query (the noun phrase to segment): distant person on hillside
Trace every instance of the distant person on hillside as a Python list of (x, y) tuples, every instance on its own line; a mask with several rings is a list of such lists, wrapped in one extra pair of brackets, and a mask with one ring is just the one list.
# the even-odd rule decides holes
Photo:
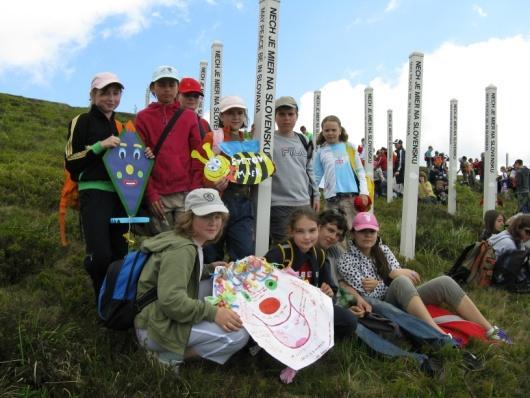
[(394, 164), (394, 175), (396, 182), (394, 189), (399, 195), (403, 195), (405, 168), (405, 150), (403, 147), (403, 141), (400, 139), (394, 141), (395, 150), (396, 156), (396, 160)]
[(192, 159), (190, 154), (193, 149), (200, 149), (201, 139), (199, 131), (197, 115), (190, 109), (186, 108), (181, 110), (181, 104), (176, 100), (179, 84), (176, 68), (169, 66), (160, 66), (155, 69), (151, 81), (150, 88), (157, 101), (152, 103), (145, 109), (139, 112), (136, 118), (135, 125), (146, 146), (154, 150), (168, 124), (180, 109), (182, 113), (174, 123), (165, 139), (161, 144), (159, 152), (155, 154), (155, 161), (143, 201), (147, 203), (151, 220), (147, 230), (143, 231), (146, 235), (154, 235), (163, 231), (171, 230), (178, 213), (183, 211), (186, 194), (191, 190), (202, 186), (203, 166), (200, 162)]
[[(189, 77), (185, 77), (180, 80), (178, 91), (178, 102), (180, 102), (181, 106), (192, 109), (195, 112), (197, 112), (201, 101), (202, 101), (204, 96), (202, 88), (198, 81)], [(197, 115), (198, 119), (201, 138), (202, 140), (206, 134), (212, 130), (207, 120)]]
[(324, 196), (327, 209), (340, 209), (345, 213), (349, 229), (355, 215), (358, 211), (354, 204), (357, 197), (361, 200), (363, 210), (371, 205), (366, 178), (366, 174), (359, 155), (348, 141), (348, 136), (338, 117), (330, 115), (324, 118), (322, 122), (322, 133), (319, 137), (317, 143), (319, 147), (314, 157), (314, 169), (316, 184), (319, 185), (323, 177), (325, 182), (324, 189)]
[(426, 167), (429, 168), (432, 166), (433, 162), (433, 147), (431, 146), (429, 146), (427, 151), (426, 151), (424, 155), (424, 159), (426, 163)]
[(500, 233), (504, 230), (505, 222), (505, 218), (503, 214), (495, 210), (488, 210), (484, 215), (484, 228), (481, 233), (479, 237), (480, 241), (489, 239), (492, 235)]
[(69, 132), (73, 126), (73, 131), (69, 136), (65, 154), (65, 166), (74, 180), (78, 182), (81, 220), (86, 246), (86, 256), (84, 260), (84, 266), (92, 280), (96, 301), (108, 267), (111, 262), (124, 257), (128, 249), (127, 243), (123, 236), (128, 227), (124, 224), (111, 224), (110, 219), (114, 217), (126, 217), (125, 211), (115, 190), (102, 160), (107, 149), (117, 147), (120, 143), (119, 132), (115, 122), (115, 109), (119, 106), (124, 86), (115, 74), (108, 72), (95, 74), (90, 87), (90, 98), (91, 106), (89, 112), (80, 115), (70, 122)]
[(426, 304), (441, 305), (447, 305), (461, 317), (479, 324), (484, 328), (489, 339), (511, 342), (504, 331), (488, 322), (473, 302), (453, 279), (446, 275), (435, 278), (420, 285), (421, 279), (419, 273), (411, 269), (402, 268), (394, 255), (388, 247), (382, 243), (378, 235), (379, 225), (376, 218), (373, 214), (365, 212), (356, 214), (351, 233), (353, 244), (350, 249), (340, 260), (338, 269), (346, 284), (346, 288), (358, 293), (358, 305), (371, 307), (361, 296), (383, 300), (396, 306), (421, 319), (441, 333), (445, 333), (434, 321), (426, 308)]
[(426, 173), (422, 171), (419, 174), (418, 195), (418, 199), (421, 203), (430, 204), (437, 204), (437, 198), (433, 191), (432, 185), (427, 179)]
[(530, 173), (528, 168), (524, 165), (522, 159), (517, 159), (514, 164), (514, 169), (516, 170), (515, 181), (515, 187), (517, 196), (518, 204), (518, 211), (522, 213), (530, 213), (530, 192), (529, 188), (530, 180)]
[(313, 133), (307, 130), (305, 126), (301, 126), (300, 129), (301, 133), (306, 137), (308, 141), (312, 141), (313, 139)]
[(284, 96), (277, 99), (275, 105), (275, 120), (278, 128), (274, 136), (274, 150), (273, 159), (276, 167), (276, 171), (272, 178), (270, 226), (270, 235), (273, 243), (278, 243), (284, 241), (287, 233), (287, 221), (291, 213), (300, 208), (312, 207), (317, 213), (320, 208), (320, 193), (314, 179), (312, 155), (313, 155), (313, 145), (303, 134), (297, 133), (294, 129), (298, 116), (298, 106), (295, 99), (289, 96)]

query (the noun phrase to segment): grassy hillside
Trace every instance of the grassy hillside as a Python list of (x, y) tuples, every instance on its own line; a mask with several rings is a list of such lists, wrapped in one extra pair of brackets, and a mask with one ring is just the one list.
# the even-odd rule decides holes
[[(464, 370), (459, 350), (445, 349), (435, 354), (444, 362), (444, 372), (432, 378), (423, 374), (412, 360), (375, 357), (363, 346), (353, 340), (339, 344), (318, 363), (300, 372), (292, 385), (286, 386), (277, 381), (281, 365), (263, 353), (254, 358), (242, 351), (223, 367), (200, 361), (186, 363), (179, 379), (150, 362), (136, 345), (130, 332), (111, 332), (97, 325), (91, 283), (82, 268), (83, 246), (80, 241), (77, 214), (69, 215), (69, 236), (74, 241), (66, 248), (59, 247), (57, 207), (63, 177), (62, 157), (68, 121), (83, 110), (65, 105), (0, 94), (0, 258), (0, 397), (149, 397), (168, 396), (220, 397), (231, 396), (282, 397), (315, 396), (342, 397), (394, 396), (407, 397), (524, 397), (530, 389), (530, 337), (529, 297), (512, 295), (491, 289), (474, 290), (469, 292), (487, 318), (504, 327), (515, 341), (513, 346), (489, 346), (475, 342), (470, 347), (485, 363), (484, 369), (476, 371)], [(475, 239), (480, 229), (481, 211), (478, 194), (460, 186), (458, 192), (459, 215), (451, 218), (441, 206), (420, 207), (417, 231), (417, 258), (408, 265), (418, 270), (427, 279), (440, 274), (447, 269), (463, 247)], [(377, 201), (375, 210), (381, 222), (383, 239), (395, 250), (399, 247), (401, 201), (395, 201), (390, 205)], [(513, 203), (506, 203), (506, 213), (513, 211)], [(120, 115), (120, 119), (126, 120), (131, 115)]]

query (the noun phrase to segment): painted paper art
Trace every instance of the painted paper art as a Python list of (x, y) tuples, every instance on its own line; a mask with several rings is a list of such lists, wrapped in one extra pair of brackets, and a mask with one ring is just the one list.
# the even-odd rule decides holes
[(204, 143), (203, 148), (208, 158), (204, 158), (197, 150), (192, 151), (191, 156), (201, 161), (204, 165), (204, 176), (210, 181), (215, 182), (225, 177), (231, 182), (239, 184), (258, 184), (274, 174), (275, 168), (274, 163), (264, 152), (240, 151), (243, 149), (256, 148), (255, 141), (232, 142), (223, 142), (220, 146), (225, 154), (230, 158), (214, 154), (209, 143)]
[(134, 124), (129, 120), (125, 125), (119, 137), (121, 141), (119, 146), (108, 150), (103, 157), (103, 161), (115, 189), (119, 196), (128, 216), (133, 218), (138, 211), (153, 164), (153, 160), (146, 158), (144, 154), (145, 146), (135, 129)]
[(257, 344), (278, 360), (293, 369), (298, 370), (311, 364), (318, 359), (334, 345), (333, 320), (333, 307), (331, 299), (315, 287), (286, 272), (279, 270), (261, 258), (249, 256), (226, 267), (216, 267), (213, 284), (213, 297), (207, 299), (214, 304), (230, 308), (239, 314), (246, 329)]

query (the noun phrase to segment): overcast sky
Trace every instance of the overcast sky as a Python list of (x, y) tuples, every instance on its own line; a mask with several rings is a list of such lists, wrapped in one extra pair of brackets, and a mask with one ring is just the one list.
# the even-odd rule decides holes
[[(449, 102), (452, 97), (459, 101), (459, 155), (478, 157), (484, 146), (485, 87), (492, 84), (498, 88), (499, 165), (503, 164), (506, 152), (510, 153), (510, 164), (517, 158), (530, 162), (530, 140), (525, 119), (529, 111), (530, 73), (530, 1), (406, 0), (341, 0), (319, 1), (284, 0), (280, 4), (280, 14), (277, 95), (293, 95), (301, 105), (299, 123), (312, 128), (313, 90), (322, 90), (322, 115), (335, 114), (341, 118), (352, 142), (358, 143), (364, 132), (364, 89), (368, 84), (374, 89), (376, 149), (386, 143), (386, 110), (394, 109), (394, 136), (405, 139), (408, 56), (415, 51), (424, 52), (423, 129), (421, 141), (422, 152), (430, 145), (447, 152), (449, 139)], [(144, 106), (146, 89), (153, 69), (158, 65), (169, 64), (178, 68), (180, 76), (198, 77), (200, 60), (210, 60), (211, 43), (218, 39), (224, 46), (222, 95), (240, 94), (253, 109), (255, 81), (258, 1), (228, 0), (87, 0), (14, 1), (3, 1), (0, 6), (0, 92), (84, 106), (88, 103), (89, 82), (95, 73), (108, 70), (118, 73), (126, 88), (119, 110), (131, 112)], [(209, 108), (208, 91), (205, 104)]]

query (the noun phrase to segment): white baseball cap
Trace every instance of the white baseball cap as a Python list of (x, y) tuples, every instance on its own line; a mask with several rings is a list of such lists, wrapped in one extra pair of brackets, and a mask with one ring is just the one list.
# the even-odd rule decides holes
[(217, 190), (208, 188), (198, 188), (188, 193), (185, 199), (185, 211), (191, 210), (196, 216), (204, 216), (209, 214), (218, 212), (223, 213), (228, 213), (228, 210), (222, 201)]
[(234, 108), (238, 108), (242, 109), (247, 110), (246, 104), (242, 98), (238, 96), (226, 96), (221, 99), (220, 104), (220, 112), (222, 113), (230, 109)]
[(153, 83), (163, 78), (169, 78), (174, 79), (178, 82), (179, 80), (176, 68), (175, 68), (171, 66), (164, 65), (162, 66), (157, 67), (153, 73), (151, 82)]

